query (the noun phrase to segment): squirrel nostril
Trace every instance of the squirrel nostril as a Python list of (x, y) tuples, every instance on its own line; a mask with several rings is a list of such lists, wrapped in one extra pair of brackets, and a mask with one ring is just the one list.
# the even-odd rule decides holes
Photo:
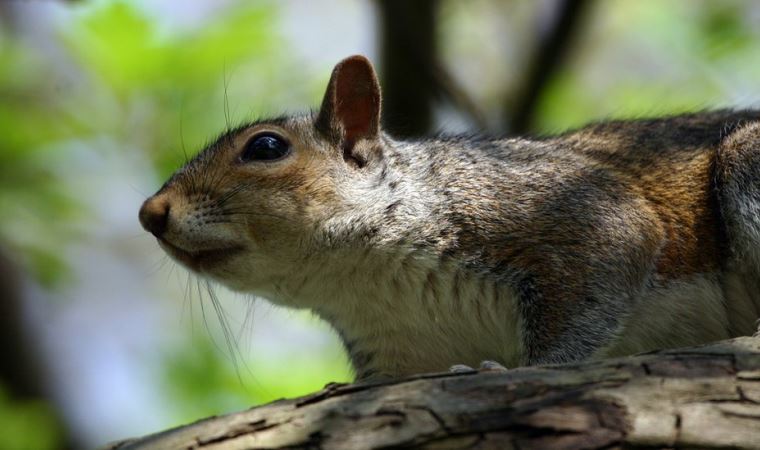
[(151, 197), (143, 203), (139, 213), (139, 219), (141, 224), (145, 230), (151, 233), (158, 238), (162, 236), (166, 229), (170, 208), (169, 202), (161, 198)]

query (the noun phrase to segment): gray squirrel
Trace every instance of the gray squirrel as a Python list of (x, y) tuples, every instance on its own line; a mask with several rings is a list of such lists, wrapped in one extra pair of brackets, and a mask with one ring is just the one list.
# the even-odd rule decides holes
[(170, 256), (195, 272), (239, 292), (255, 294), (279, 305), (309, 309), (335, 327), (347, 349), (358, 380), (368, 380), (445, 370), (455, 364), (473, 365), (488, 359), (510, 367), (625, 355), (660, 348), (693, 345), (754, 332), (760, 312), (760, 111), (721, 110), (655, 119), (601, 122), (559, 135), (539, 138), (440, 137), (411, 141), (394, 140), (380, 129), (381, 89), (370, 61), (354, 55), (336, 64), (319, 112), (257, 121), (227, 132), (178, 171), (140, 208), (139, 220)]

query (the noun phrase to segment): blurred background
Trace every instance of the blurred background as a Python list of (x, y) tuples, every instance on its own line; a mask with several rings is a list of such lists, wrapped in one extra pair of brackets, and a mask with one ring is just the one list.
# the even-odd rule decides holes
[(264, 301), (214, 289), (221, 309), (215, 308), (206, 286), (167, 258), (137, 222), (138, 207), (181, 163), (227, 126), (263, 116), (317, 107), (333, 65), (344, 56), (361, 52), (377, 63), (384, 91), (384, 126), (396, 136), (417, 136), (432, 132), (551, 133), (604, 118), (647, 116), (718, 107), (760, 106), (760, 3), (749, 1), (669, 0), (609, 1), (507, 0), (322, 0), (251, 1), (235, 0), (0, 0), (0, 361), (0, 449), (88, 448), (281, 398), (305, 394), (333, 381), (349, 381), (351, 374), (337, 336), (308, 313), (273, 308)]

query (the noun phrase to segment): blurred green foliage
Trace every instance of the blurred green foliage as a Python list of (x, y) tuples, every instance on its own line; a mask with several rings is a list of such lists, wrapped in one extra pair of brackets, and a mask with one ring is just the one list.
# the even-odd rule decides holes
[(4, 387), (0, 384), (0, 449), (15, 450), (51, 450), (59, 448), (63, 434), (53, 409), (48, 403), (41, 400), (31, 400), (19, 401), (10, 397)]
[[(245, 65), (251, 72), (263, 73), (270, 66), (282, 65), (285, 53), (281, 51), (284, 44), (277, 34), (275, 10), (270, 2), (242, 2), (212, 18), (200, 28), (172, 33), (161, 32), (155, 19), (149, 18), (127, 2), (111, 2), (81, 15), (79, 22), (71, 25), (63, 37), (79, 67), (86, 69), (90, 81), (106, 87), (112, 98), (115, 116), (104, 118), (106, 123), (96, 123), (97, 130), (110, 132), (147, 151), (154, 160), (162, 178), (175, 171), (185, 157), (178, 147), (181, 138), (192, 154), (211, 137), (230, 125), (224, 111), (225, 91), (233, 70)], [(271, 96), (254, 97), (271, 89), (281, 89), (286, 86), (274, 84), (275, 80), (258, 78), (250, 87), (250, 105), (263, 110), (273, 106)], [(139, 108), (140, 116), (125, 130), (124, 116), (134, 112), (134, 108)]]
[(63, 120), (61, 107), (40, 91), (45, 87), (46, 66), (40, 55), (6, 36), (0, 35), (0, 98), (0, 158), (0, 242), (18, 249), (17, 253), (25, 256), (27, 266), (43, 284), (50, 286), (66, 275), (65, 265), (60, 255), (61, 243), (70, 234), (64, 223), (77, 214), (76, 201), (63, 190), (49, 158), (63, 140), (73, 138), (78, 128), (78, 122)]
[(173, 406), (176, 410), (177, 425), (202, 417), (237, 410), (283, 398), (295, 397), (321, 389), (327, 380), (338, 382), (347, 382), (351, 379), (345, 354), (337, 347), (326, 353), (314, 354), (309, 357), (281, 354), (276, 360), (252, 352), (249, 359), (244, 352), (237, 353), (237, 366), (219, 363), (220, 347), (208, 339), (195, 335), (188, 344), (166, 356), (167, 373), (164, 382), (165, 389), (175, 400)]
[[(87, 177), (86, 152), (140, 152), (153, 163), (157, 185), (214, 136), (243, 120), (281, 110), (282, 94), (299, 97), (304, 106), (317, 97), (323, 80), (304, 80), (304, 72), (275, 73), (270, 68), (291, 65), (284, 41), (278, 34), (277, 9), (273, 1), (233, 2), (203, 20), (202, 25), (168, 29), (133, 2), (115, 0), (74, 3), (65, 7), (67, 20), (55, 22), (61, 54), (52, 55), (0, 30), (0, 204), (0, 242), (22, 257), (21, 265), (52, 291), (64, 287), (61, 283), (70, 279), (65, 247), (74, 240), (86, 241), (80, 224), (97, 219), (81, 200), (92, 193), (78, 192), (65, 171), (83, 161), (82, 176)], [(345, 357), (336, 346), (333, 355), (317, 355), (285, 366), (288, 356), (257, 362), (255, 353), (236, 369), (227, 359), (226, 350), (215, 345), (205, 332), (195, 334), (179, 347), (168, 350), (157, 381), (175, 402), (172, 406), (177, 424), (285, 396), (301, 395), (321, 387), (325, 380), (346, 381), (349, 377)], [(47, 405), (40, 403), (18, 404), (0, 395), (0, 448), (55, 448), (61, 435)]]
[(591, 120), (601, 120), (609, 117), (624, 118), (671, 114), (715, 107), (735, 107), (738, 102), (746, 104), (746, 87), (735, 81), (760, 80), (760, 32), (754, 19), (746, 14), (753, 9), (751, 2), (730, 0), (720, 2), (706, 1), (673, 1), (669, 2), (613, 0), (596, 4), (579, 41), (565, 67), (541, 95), (537, 116), (537, 131), (551, 133), (583, 125)]

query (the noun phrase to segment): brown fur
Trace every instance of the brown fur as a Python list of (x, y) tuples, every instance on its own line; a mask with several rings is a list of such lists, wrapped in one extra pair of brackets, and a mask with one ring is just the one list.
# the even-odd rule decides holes
[[(578, 136), (567, 136), (578, 141), (579, 147), (601, 164), (609, 166), (633, 190), (643, 197), (656, 215), (665, 241), (657, 266), (658, 273), (665, 278), (674, 278), (693, 273), (704, 273), (719, 269), (726, 245), (713, 183), (716, 152), (722, 127), (742, 118), (741, 112), (737, 117), (718, 117), (712, 128), (714, 135), (713, 141), (697, 142), (675, 152), (669, 150), (681, 143), (674, 141), (680, 136), (668, 136), (668, 130), (679, 130), (679, 134), (693, 132), (689, 128), (710, 126), (705, 119), (715, 114), (711, 113), (699, 120), (694, 115), (671, 119), (665, 129), (650, 121), (641, 123), (631, 122), (627, 124), (649, 133), (647, 141), (642, 143), (639, 136), (631, 135), (633, 130), (611, 124), (592, 126), (590, 130), (580, 132)], [(656, 131), (663, 132), (659, 140)]]

